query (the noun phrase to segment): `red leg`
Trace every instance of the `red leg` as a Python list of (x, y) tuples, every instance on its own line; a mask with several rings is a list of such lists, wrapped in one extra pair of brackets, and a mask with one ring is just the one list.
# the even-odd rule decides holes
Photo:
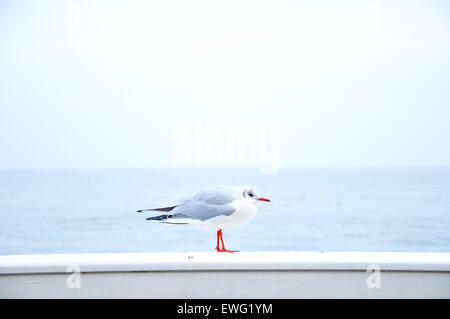
[(218, 230), (217, 233), (217, 240), (216, 251), (220, 251), (219, 242), (220, 230)]
[(226, 249), (224, 244), (223, 237), (221, 229), (219, 229), (217, 233), (218, 237), (218, 241), (220, 237), (220, 239), (222, 246), (222, 248), (217, 249), (218, 246), (219, 248), (219, 244), (217, 244), (216, 250), (219, 252), (230, 252), (228, 253), (238, 252), (238, 250), (230, 250)]

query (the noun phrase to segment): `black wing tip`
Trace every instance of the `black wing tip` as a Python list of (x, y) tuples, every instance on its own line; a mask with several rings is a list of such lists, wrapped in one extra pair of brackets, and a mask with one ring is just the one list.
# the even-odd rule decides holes
[(169, 215), (163, 214), (165, 215), (162, 215), (151, 217), (146, 218), (146, 220), (148, 220), (153, 221), (151, 220), (158, 221), (162, 221), (167, 219), (171, 216)]
[(171, 211), (176, 207), (178, 206), (172, 206), (170, 207), (166, 207), (151, 209), (144, 209), (138, 210), (135, 212), (140, 213), (148, 211), (154, 211), (165, 212), (169, 212)]
[(165, 207), (152, 209), (150, 210), (157, 211), (168, 212), (172, 211), (175, 207), (177, 207), (176, 205), (174, 206)]

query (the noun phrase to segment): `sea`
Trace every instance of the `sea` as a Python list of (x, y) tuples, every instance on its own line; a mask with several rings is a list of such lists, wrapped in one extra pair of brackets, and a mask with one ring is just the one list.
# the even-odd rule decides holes
[(244, 251), (319, 251), (450, 252), (450, 168), (280, 168), (275, 174), (263, 174), (257, 169), (235, 168), (171, 168), (156, 169), (24, 169), (0, 170), (0, 255), (135, 252), (213, 252), (216, 245), (216, 231), (188, 225), (167, 225), (147, 221), (148, 213), (137, 213), (136, 210), (170, 205), (173, 201), (193, 194), (211, 185), (252, 185), (261, 195), (270, 199), (271, 203), (261, 202), (256, 217), (247, 224), (235, 229), (222, 231), (226, 248)]

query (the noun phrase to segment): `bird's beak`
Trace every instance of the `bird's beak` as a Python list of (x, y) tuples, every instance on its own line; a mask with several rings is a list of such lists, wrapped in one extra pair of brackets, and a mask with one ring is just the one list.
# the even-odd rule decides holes
[(256, 198), (260, 201), (271, 202), (269, 199), (263, 197)]

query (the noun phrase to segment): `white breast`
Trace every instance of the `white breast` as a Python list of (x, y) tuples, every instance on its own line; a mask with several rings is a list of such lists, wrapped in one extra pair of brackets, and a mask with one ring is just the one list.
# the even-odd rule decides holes
[(232, 202), (232, 205), (236, 207), (236, 211), (232, 215), (228, 216), (220, 216), (209, 220), (205, 222), (210, 228), (225, 229), (231, 229), (242, 225), (248, 222), (256, 216), (257, 210), (257, 205), (246, 200), (236, 200)]

